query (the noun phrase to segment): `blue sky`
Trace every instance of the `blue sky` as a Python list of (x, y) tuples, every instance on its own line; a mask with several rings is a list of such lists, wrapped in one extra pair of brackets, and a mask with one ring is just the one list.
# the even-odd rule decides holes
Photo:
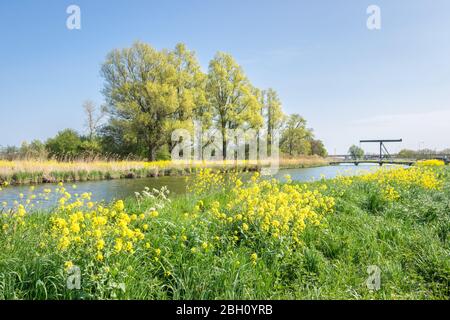
[[(330, 153), (345, 153), (350, 145), (362, 139), (383, 138), (403, 138), (405, 142), (391, 149), (427, 147), (441, 149), (450, 145), (450, 0), (400, 0), (392, 1), (370, 0), (317, 0), (313, 1), (237, 0), (144, 1), (62, 0), (20, 1), (0, 1), (0, 145), (18, 144), (35, 138), (46, 139), (65, 127), (83, 130), (82, 101), (89, 99), (101, 104), (103, 83), (98, 71), (109, 50), (130, 46), (136, 40), (147, 42), (157, 48), (173, 48), (177, 42), (182, 42), (195, 51), (205, 72), (209, 61), (218, 50), (231, 53), (242, 66), (254, 85), (262, 89), (271, 87), (278, 91), (286, 112), (302, 114), (314, 129), (317, 137), (323, 140)], [(371, 31), (366, 28), (366, 9), (373, 3), (381, 8), (382, 30)], [(66, 29), (66, 8), (72, 4), (80, 5), (82, 30)]]

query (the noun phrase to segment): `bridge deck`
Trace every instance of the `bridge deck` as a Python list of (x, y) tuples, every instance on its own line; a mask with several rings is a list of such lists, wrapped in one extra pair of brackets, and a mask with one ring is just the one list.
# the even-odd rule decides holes
[(338, 161), (332, 161), (331, 160), (330, 165), (349, 164), (359, 165), (360, 164), (378, 164), (381, 166), (384, 164), (395, 164), (412, 166), (416, 161), (410, 160), (359, 160), (340, 160)]

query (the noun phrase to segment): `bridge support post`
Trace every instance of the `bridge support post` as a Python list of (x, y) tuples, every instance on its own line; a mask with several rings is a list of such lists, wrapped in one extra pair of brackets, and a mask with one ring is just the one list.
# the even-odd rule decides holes
[(380, 151), (379, 156), (380, 164), (381, 166), (382, 158), (382, 151), (383, 143), (384, 142), (380, 141), (380, 146), (379, 153)]

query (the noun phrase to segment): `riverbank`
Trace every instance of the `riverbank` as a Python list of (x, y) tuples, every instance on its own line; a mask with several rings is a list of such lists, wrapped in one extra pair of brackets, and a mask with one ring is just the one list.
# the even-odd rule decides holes
[[(257, 175), (245, 183), (232, 173), (225, 179), (221, 173), (202, 169), (189, 183), (190, 194), (168, 201), (166, 192), (144, 192), (133, 198), (108, 204), (93, 203), (89, 194), (69, 195), (63, 185), (56, 192), (61, 199), (58, 208), (51, 212), (27, 212), (26, 202), (12, 213), (3, 211), (0, 222), (0, 299), (445, 299), (450, 299), (450, 223), (448, 209), (450, 198), (450, 170), (445, 167), (414, 167), (383, 170), (357, 177), (343, 177), (304, 184), (288, 183), (284, 184), (259, 179)], [(67, 277), (80, 272), (80, 290), (67, 288)], [(380, 288), (375, 280), (367, 285), (369, 265), (380, 272)]]
[[(74, 162), (40, 161), (0, 161), (0, 185), (9, 184), (17, 185), (26, 184), (33, 184), (67, 182), (92, 181), (131, 178), (141, 178), (161, 176), (188, 175), (202, 168), (206, 167), (224, 170), (234, 169), (236, 166), (245, 171), (258, 171), (265, 163), (257, 163), (253, 164), (248, 161), (238, 161), (237, 163), (223, 162), (216, 162), (192, 161), (187, 164), (182, 162), (162, 161), (151, 162), (135, 161), (112, 161)], [(301, 168), (314, 167), (328, 165), (328, 160), (317, 156), (304, 156), (291, 159), (281, 159), (279, 164), (281, 168)]]

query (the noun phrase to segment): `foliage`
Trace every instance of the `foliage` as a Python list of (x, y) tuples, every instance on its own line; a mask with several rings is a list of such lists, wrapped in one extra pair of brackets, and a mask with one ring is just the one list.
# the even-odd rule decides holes
[(78, 133), (71, 129), (62, 130), (55, 137), (49, 138), (42, 149), (42, 143), (36, 140), (29, 145), (25, 142), (21, 149), (11, 146), (0, 150), (0, 159), (14, 160), (56, 158), (60, 160), (111, 158), (116, 159), (167, 160), (176, 145), (172, 140), (172, 132), (177, 129), (183, 129), (192, 134), (194, 129), (194, 123), (201, 123), (202, 130), (206, 133), (199, 148), (206, 148), (217, 139), (221, 140), (222, 154), (226, 160), (228, 143), (235, 144), (229, 130), (234, 129), (254, 129), (258, 131), (257, 139), (261, 143), (266, 143), (268, 154), (271, 154), (273, 134), (281, 135), (283, 152), (291, 156), (308, 155), (325, 155), (326, 151), (321, 141), (313, 139), (312, 130), (306, 128), (306, 121), (298, 115), (292, 115), (284, 126), (286, 117), (283, 112), (280, 98), (274, 89), (261, 90), (253, 86), (241, 67), (230, 54), (218, 52), (210, 62), (207, 74), (202, 72), (195, 53), (180, 43), (172, 50), (158, 50), (146, 43), (136, 42), (131, 47), (112, 50), (107, 56), (101, 68), (101, 74), (104, 80), (103, 94), (105, 98), (105, 105), (98, 106), (91, 100), (84, 101), (82, 106), (85, 117), (85, 133)]
[(349, 148), (348, 152), (352, 158), (356, 160), (359, 159), (363, 158), (364, 154), (364, 150), (361, 148), (355, 145), (353, 145)]
[[(222, 140), (221, 149), (226, 160), (227, 148), (230, 139), (228, 129), (266, 128), (267, 138), (261, 137), (268, 145), (269, 153), (272, 142), (272, 136), (274, 132), (280, 133), (285, 117), (281, 108), (281, 103), (275, 90), (271, 89), (262, 91), (254, 87), (241, 68), (230, 54), (218, 52), (209, 64), (208, 74), (202, 73), (194, 53), (190, 51), (181, 43), (172, 51), (165, 50), (159, 51), (144, 43), (136, 43), (130, 48), (111, 51), (101, 70), (106, 83), (104, 93), (109, 105), (110, 121), (101, 130), (103, 150), (109, 153), (124, 155), (132, 154), (155, 160), (159, 149), (166, 148), (170, 154), (174, 146), (170, 136), (174, 129), (183, 129), (193, 132), (193, 121), (200, 120), (203, 129), (217, 129)], [(303, 140), (312, 137), (311, 131), (307, 130), (308, 135), (304, 137), (297, 127), (291, 146), (290, 155), (311, 154), (310, 142)], [(319, 145), (315, 143), (317, 154), (324, 154)], [(286, 139), (292, 131), (282, 134)], [(204, 141), (204, 147), (212, 141)]]
[(403, 158), (410, 159), (428, 159), (432, 156), (440, 155), (441, 156), (450, 155), (450, 149), (446, 149), (439, 151), (428, 149), (413, 150), (407, 149), (401, 149), (403, 150), (399, 151), (398, 156)]
[(50, 156), (53, 157), (62, 158), (67, 157), (71, 158), (76, 157), (79, 153), (80, 147), (82, 143), (81, 139), (78, 133), (71, 129), (66, 129), (61, 131), (53, 138), (47, 140), (46, 144), (46, 148), (48, 151)]
[(92, 155), (92, 157), (93, 157), (102, 153), (102, 150), (101, 143), (98, 138), (93, 138), (89, 140), (82, 140), (81, 144), (79, 146), (79, 150), (78, 155)]
[(204, 78), (194, 54), (182, 44), (178, 44), (173, 51), (163, 50), (159, 51), (146, 44), (137, 42), (130, 48), (112, 51), (108, 56), (102, 68), (102, 75), (105, 80), (105, 86), (104, 93), (110, 108), (110, 112), (113, 120), (109, 125), (117, 126), (123, 131), (125, 141), (141, 141), (147, 149), (148, 159), (155, 160), (157, 150), (166, 142), (165, 137), (169, 135), (168, 129), (173, 121), (182, 122), (192, 117), (195, 107), (205, 105), (203, 85)]
[(313, 155), (317, 155), (322, 157), (326, 157), (328, 154), (328, 153), (322, 141), (320, 140), (314, 139), (310, 141), (311, 147), (311, 154)]
[(283, 131), (280, 143), (280, 147), (281, 151), (291, 156), (303, 155), (307, 155), (311, 154), (311, 144), (310, 142), (313, 137), (312, 130), (306, 127), (307, 123), (304, 118), (297, 114), (292, 114), (287, 119), (285, 128)]
[(272, 138), (273, 134), (280, 134), (284, 122), (286, 117), (282, 110), (281, 102), (276, 91), (270, 88), (261, 92), (261, 96), (262, 114), (266, 122), (265, 127), (267, 131), (267, 139), (268, 151), (271, 155), (272, 142)]
[(410, 159), (411, 158), (415, 158), (416, 154), (416, 151), (407, 149), (403, 149), (398, 152), (398, 156), (402, 158)]
[(114, 158), (119, 159), (127, 158), (132, 157), (130, 158), (139, 157), (147, 152), (146, 147), (137, 139), (128, 139), (125, 132), (127, 131), (122, 127), (118, 121), (116, 124), (115, 120), (111, 120), (109, 124), (102, 126), (99, 130), (99, 138), (101, 146), (102, 151), (102, 155), (106, 155), (108, 156), (113, 155)]
[(206, 86), (206, 91), (209, 105), (211, 108), (212, 116), (222, 136), (222, 145), (223, 159), (227, 158), (228, 129), (244, 128), (248, 127), (253, 128), (258, 128), (262, 127), (261, 105), (258, 100), (259, 93), (251, 84), (241, 68), (235, 61), (231, 55), (225, 53), (219, 52), (210, 63)]

